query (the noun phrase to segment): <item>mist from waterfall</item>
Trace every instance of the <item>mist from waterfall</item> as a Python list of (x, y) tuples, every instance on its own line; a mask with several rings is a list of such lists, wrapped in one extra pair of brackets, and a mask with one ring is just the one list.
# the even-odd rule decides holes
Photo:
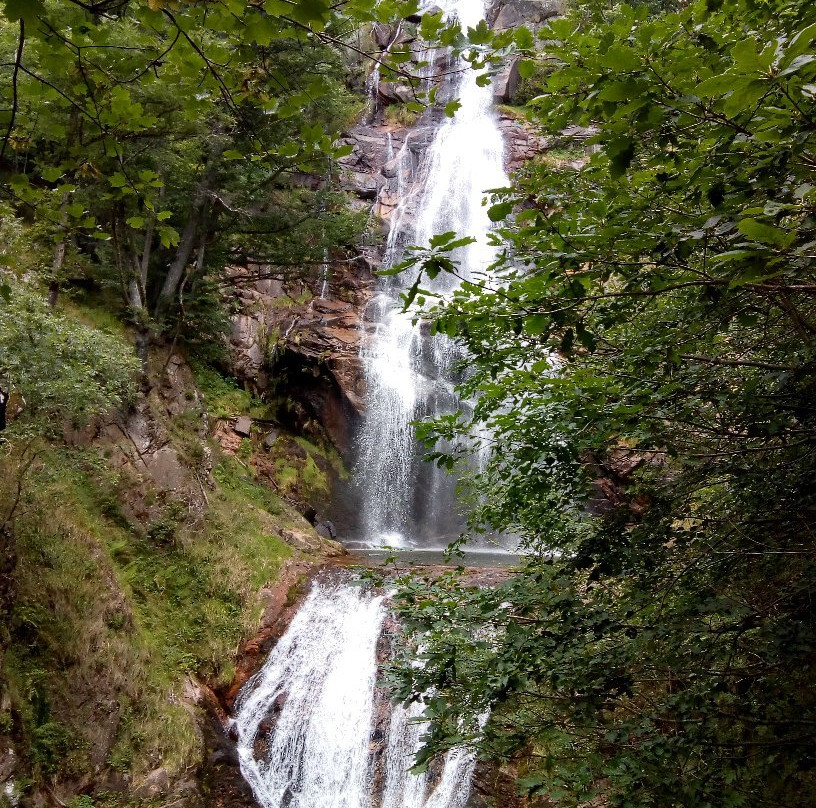
[[(388, 609), (384, 597), (370, 593), (351, 582), (333, 583), (317, 582), (261, 670), (245, 686), (236, 705), (234, 728), (238, 735), (237, 748), (241, 770), (261, 808), (465, 808), (476, 758), (471, 752), (459, 749), (447, 753), (438, 777), (408, 772), (426, 726), (421, 717), (422, 705), (392, 706), (377, 688), (377, 650)], [(382, 742), (384, 761), (379, 775), (372, 743), (380, 731), (385, 735)]]
[[(424, 325), (401, 311), (400, 295), (415, 278), (409, 275), (386, 282), (368, 307), (367, 318), (374, 323), (374, 333), (361, 352), (366, 374), (366, 414), (359, 438), (359, 451), (355, 475), (362, 492), (360, 537), (370, 546), (422, 547), (446, 545), (464, 527), (455, 496), (455, 481), (442, 470), (423, 463), (411, 423), (419, 418), (455, 411), (459, 405), (454, 389), (454, 364), (461, 356), (452, 341), (438, 336), (430, 338)], [(451, 63), (440, 95), (460, 100), (458, 112), (439, 126), (421, 160), (414, 155), (409, 131), (395, 162), (400, 204), (392, 214), (384, 265), (397, 264), (408, 244), (425, 245), (434, 234), (451, 231), (477, 239), (453, 255), (459, 265), (459, 278), (445, 273), (424, 285), (439, 294), (450, 293), (462, 280), (479, 281), (495, 258), (495, 248), (488, 242), (491, 224), (484, 201), (487, 191), (509, 184), (504, 167), (504, 144), (493, 107), (493, 87), (478, 85), (478, 73), (462, 60)], [(464, 28), (476, 26), (485, 14), (484, 0), (446, 0), (439, 4), (446, 20), (457, 18)], [(436, 55), (428, 54), (432, 66)]]

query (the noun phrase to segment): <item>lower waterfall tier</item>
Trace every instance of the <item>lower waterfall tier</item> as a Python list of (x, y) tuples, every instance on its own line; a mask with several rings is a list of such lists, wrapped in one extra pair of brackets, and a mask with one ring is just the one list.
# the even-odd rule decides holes
[(387, 609), (384, 596), (372, 594), (353, 582), (316, 582), (289, 628), (273, 650), (263, 668), (247, 683), (236, 705), (235, 726), (241, 770), (262, 808), (465, 808), (476, 758), (466, 750), (450, 751), (434, 775), (409, 773), (424, 730), (421, 704), (406, 708), (392, 705), (377, 684), (378, 661)]

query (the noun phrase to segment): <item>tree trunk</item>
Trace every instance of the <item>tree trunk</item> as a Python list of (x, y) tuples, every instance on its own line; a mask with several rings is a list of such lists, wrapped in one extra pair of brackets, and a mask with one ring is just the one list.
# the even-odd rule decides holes
[(67, 239), (64, 231), (67, 223), (67, 217), (68, 195), (66, 195), (61, 206), (61, 226), (63, 230), (62, 236), (55, 246), (54, 258), (52, 263), (51, 274), (51, 278), (49, 285), (48, 303), (51, 309), (55, 309), (58, 302), (60, 288), (60, 282), (59, 278), (64, 262), (67, 246)]
[(210, 150), (204, 170), (195, 191), (192, 207), (178, 245), (175, 258), (169, 268), (157, 300), (154, 312), (155, 320), (162, 322), (180, 286), (197, 240), (199, 228), (205, 218), (206, 210), (209, 203), (209, 194), (213, 187), (216, 176), (216, 164), (223, 147), (219, 142)]

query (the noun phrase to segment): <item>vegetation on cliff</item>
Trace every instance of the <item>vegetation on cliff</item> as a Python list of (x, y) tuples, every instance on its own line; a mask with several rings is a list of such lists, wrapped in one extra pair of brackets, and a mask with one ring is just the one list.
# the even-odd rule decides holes
[[(600, 793), (610, 806), (784, 806), (813, 804), (816, 702), (814, 698), (816, 471), (816, 281), (813, 249), (816, 232), (816, 11), (810, 2), (696, 2), (678, 12), (653, 14), (621, 5), (554, 21), (543, 32), (553, 69), (530, 104), (531, 116), (555, 138), (569, 123), (597, 128), (583, 170), (554, 170), (547, 159), (532, 163), (491, 207), (503, 252), (483, 285), (467, 284), (435, 311), (436, 329), (467, 345), (472, 373), (462, 390), (477, 401), (473, 425), (446, 417), (427, 430), (432, 436), (491, 435), (492, 461), (474, 483), (474, 528), (499, 528), (522, 537), (529, 555), (518, 576), (495, 590), (472, 590), (444, 581), (427, 588), (411, 582), (403, 591), (403, 618), (416, 631), (425, 665), (402, 668), (402, 697), (433, 690), (428, 754), (471, 739), (488, 758), (525, 760), (527, 790), (560, 805), (580, 805)], [(438, 243), (430, 271), (449, 270), (447, 247)], [(482, 732), (477, 724), (488, 709), (491, 716)]]
[[(0, 194), (0, 782), (0, 804), (18, 799), (112, 803), (164, 793), (198, 795), (191, 782), (203, 758), (195, 682), (227, 687), (238, 645), (258, 627), (260, 588), (275, 580), (286, 558), (320, 553), (321, 542), (287, 499), (325, 492), (325, 469), (338, 459), (323, 447), (282, 434), (273, 454), (257, 438), (224, 450), (211, 434), (220, 419), (250, 415), (275, 418), (280, 401), (259, 401), (220, 374), (230, 313), (219, 285), (282, 277), (315, 278), (328, 253), (340, 256), (359, 239), (364, 219), (350, 210), (336, 180), (336, 135), (362, 108), (345, 84), (351, 69), (339, 46), (351, 29), (346, 11), (318, 1), (296, 5), (210, 2), (6, 0), (0, 13)], [(195, 359), (196, 377), (179, 355), (179, 348)]]

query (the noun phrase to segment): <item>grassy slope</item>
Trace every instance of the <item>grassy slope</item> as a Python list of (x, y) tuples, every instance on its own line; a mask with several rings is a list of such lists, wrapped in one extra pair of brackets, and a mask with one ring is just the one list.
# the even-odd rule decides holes
[[(185, 683), (190, 675), (215, 683), (230, 681), (239, 640), (251, 634), (259, 619), (258, 589), (275, 579), (282, 562), (296, 552), (279, 537), (285, 528), (305, 529), (305, 521), (274, 493), (257, 482), (252, 467), (235, 457), (221, 456), (216, 446), (201, 437), (196, 403), (190, 411), (165, 419), (164, 428), (171, 445), (188, 466), (194, 467), (205, 454), (217, 461), (199, 509), (157, 488), (132, 463), (116, 470), (110, 461), (111, 447), (92, 444), (82, 448), (46, 446), (29, 472), (15, 532), (18, 557), (16, 601), (0, 637), (7, 650), (0, 663), (0, 749), (12, 743), (23, 765), (14, 776), (24, 798), (47, 785), (76, 808), (127, 803), (128, 797), (98, 792), (137, 785), (151, 770), (162, 767), (176, 777), (193, 772), (201, 759), (196, 711), (185, 696)], [(135, 499), (148, 504), (151, 517), (147, 522), (135, 518), (129, 504)], [(230, 392), (235, 401), (211, 400), (213, 407), (246, 408), (241, 395)], [(72, 796), (79, 792), (95, 792), (95, 796)]]

